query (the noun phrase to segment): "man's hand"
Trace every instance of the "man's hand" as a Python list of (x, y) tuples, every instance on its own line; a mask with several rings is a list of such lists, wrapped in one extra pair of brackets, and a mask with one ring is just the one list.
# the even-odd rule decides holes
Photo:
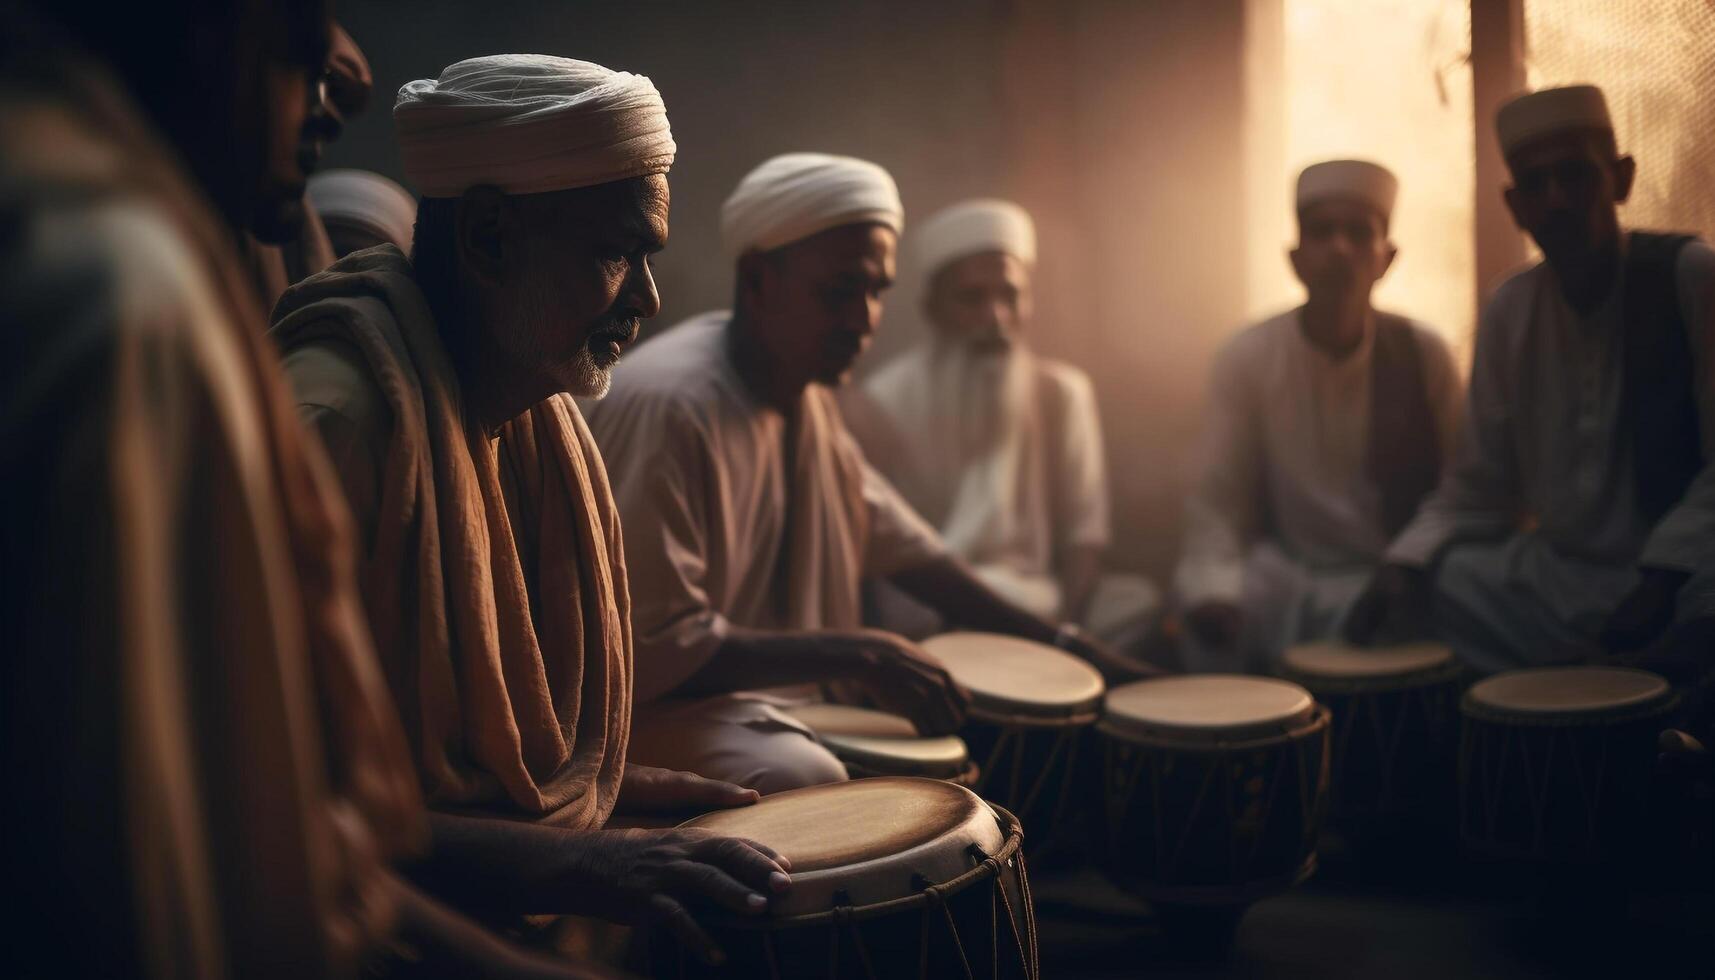
[(1344, 633), (1348, 642), (1361, 646), (1369, 645), (1382, 638), (1408, 639), (1430, 635), (1432, 628), (1432, 587), (1428, 573), (1423, 570), (1400, 565), (1384, 564), (1378, 568), (1355, 601), (1345, 624)]
[(790, 886), (790, 861), (765, 845), (745, 839), (720, 836), (704, 830), (677, 828), (666, 830), (599, 831), (579, 838), (594, 866), (588, 870), (595, 881), (612, 884), (613, 894), (604, 898), (600, 914), (617, 921), (650, 924), (668, 930), (708, 964), (719, 964), (725, 956), (693, 917), (690, 908), (712, 906), (739, 914), (760, 915), (767, 909), (768, 895), (784, 893)]
[(1236, 603), (1220, 600), (1211, 600), (1198, 603), (1189, 608), (1185, 614), (1186, 625), (1196, 638), (1205, 645), (1220, 649), (1228, 648), (1237, 642), (1243, 622), (1243, 612)]
[(913, 722), (922, 735), (931, 736), (953, 733), (963, 726), (971, 696), (933, 656), (912, 642), (894, 634), (878, 630), (862, 630), (842, 636), (853, 646), (860, 663), (856, 679), (881, 709), (902, 715)]
[(1636, 651), (1647, 647), (1662, 635), (1675, 620), (1678, 592), (1690, 578), (1689, 573), (1661, 568), (1640, 569), (1639, 582), (1610, 615), (1600, 631), (1600, 644), (1611, 656)]
[(1165, 671), (1155, 665), (1125, 656), (1101, 641), (1080, 630), (1064, 630), (1056, 646), (1094, 666), (1102, 674), (1107, 686), (1112, 686), (1164, 675)]
[(671, 813), (681, 811), (705, 812), (709, 810), (746, 806), (754, 803), (761, 797), (755, 790), (688, 772), (627, 763), (616, 805), (615, 814), (640, 815)]

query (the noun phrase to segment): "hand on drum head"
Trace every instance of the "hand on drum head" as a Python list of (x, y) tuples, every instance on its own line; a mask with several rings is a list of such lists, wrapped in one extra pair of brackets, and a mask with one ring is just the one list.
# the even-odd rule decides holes
[(1360, 647), (1380, 641), (1399, 641), (1417, 639), (1431, 635), (1433, 630), (1433, 587), (1428, 574), (1424, 570), (1385, 563), (1378, 568), (1353, 604), (1344, 627), (1345, 640)]
[(704, 812), (708, 810), (746, 806), (754, 803), (761, 798), (755, 790), (688, 772), (627, 763), (615, 810), (615, 814), (634, 815), (669, 813), (681, 811)]
[(691, 908), (712, 906), (736, 914), (761, 915), (768, 907), (767, 895), (783, 893), (790, 887), (790, 861), (761, 843), (693, 828), (678, 828), (663, 830), (599, 831), (588, 850), (605, 866), (595, 872), (599, 880), (612, 881), (617, 892), (605, 906), (610, 917), (627, 922), (650, 924), (667, 930), (709, 964), (719, 964), (725, 956), (692, 915)]
[(971, 696), (932, 655), (905, 638), (879, 630), (864, 630), (856, 634), (865, 665), (858, 680), (879, 708), (909, 718), (924, 737), (951, 734), (963, 727)]
[(1058, 646), (1067, 652), (1087, 662), (1101, 673), (1106, 684), (1112, 686), (1165, 675), (1167, 671), (1156, 665), (1123, 655), (1108, 644), (1081, 631), (1077, 631), (1063, 637)]

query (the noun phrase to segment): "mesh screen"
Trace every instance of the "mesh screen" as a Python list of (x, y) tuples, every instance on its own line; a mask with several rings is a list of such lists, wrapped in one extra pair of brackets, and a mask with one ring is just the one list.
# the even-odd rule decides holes
[(1697, 232), (1715, 241), (1715, 0), (1526, 0), (1525, 9), (1528, 78), (1532, 88), (1585, 81), (1603, 87), (1614, 120), (1619, 146), (1638, 160), (1637, 184), (1621, 218), (1627, 226)]

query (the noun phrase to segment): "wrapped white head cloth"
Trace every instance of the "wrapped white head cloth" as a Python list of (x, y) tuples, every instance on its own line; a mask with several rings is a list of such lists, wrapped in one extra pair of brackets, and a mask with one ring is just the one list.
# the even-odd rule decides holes
[(1036, 257), (1036, 239), (1033, 220), (1023, 208), (1008, 201), (996, 199), (974, 199), (944, 208), (926, 220), (916, 229), (914, 239), (915, 265), (924, 276), (931, 276), (949, 263), (978, 253), (999, 252), (1011, 255), (1028, 265), (1033, 265)]
[(1296, 206), (1300, 211), (1310, 204), (1333, 198), (1355, 200), (1376, 210), (1385, 218), (1390, 218), (1397, 199), (1398, 181), (1391, 172), (1377, 164), (1361, 160), (1332, 160), (1314, 164), (1304, 169), (1297, 180)]
[(1561, 132), (1586, 129), (1614, 131), (1602, 90), (1592, 85), (1575, 85), (1529, 92), (1515, 97), (1501, 106), (1497, 114), (1496, 125), (1503, 156), (1509, 156), (1521, 147), (1535, 140)]
[(729, 256), (736, 257), (750, 251), (766, 252), (840, 225), (874, 222), (890, 227), (897, 234), (903, 230), (903, 209), (895, 183), (885, 168), (856, 158), (813, 153), (788, 153), (767, 160), (744, 177), (722, 206), (722, 238)]
[(581, 61), (551, 56), (511, 54), (473, 58), (447, 67), (436, 80), (415, 80), (402, 86), (393, 112), (407, 177), (425, 198), (454, 198), (473, 186), (492, 185), (509, 194), (532, 194), (596, 185), (647, 174), (666, 173), (676, 153), (662, 99), (648, 78)]
[(409, 253), (413, 240), (417, 206), (415, 199), (400, 185), (381, 174), (359, 169), (334, 169), (313, 174), (308, 181), (307, 192), (312, 207), (326, 225), (343, 225), (361, 228)]

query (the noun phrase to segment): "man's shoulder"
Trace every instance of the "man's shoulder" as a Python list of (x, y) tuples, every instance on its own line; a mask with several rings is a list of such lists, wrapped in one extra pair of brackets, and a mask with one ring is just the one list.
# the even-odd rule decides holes
[(1265, 352), (1276, 348), (1287, 336), (1297, 329), (1298, 307), (1252, 322), (1240, 328), (1221, 344), (1215, 353), (1215, 370), (1223, 375), (1242, 374), (1260, 370), (1263, 365)]
[(300, 409), (310, 416), (330, 413), (377, 442), (391, 427), (391, 410), (362, 353), (353, 343), (326, 335), (284, 352), (282, 362)]
[(1071, 363), (1047, 357), (1037, 357), (1036, 364), (1039, 381), (1063, 399), (1093, 396), (1094, 388), (1093, 381), (1087, 372)]

